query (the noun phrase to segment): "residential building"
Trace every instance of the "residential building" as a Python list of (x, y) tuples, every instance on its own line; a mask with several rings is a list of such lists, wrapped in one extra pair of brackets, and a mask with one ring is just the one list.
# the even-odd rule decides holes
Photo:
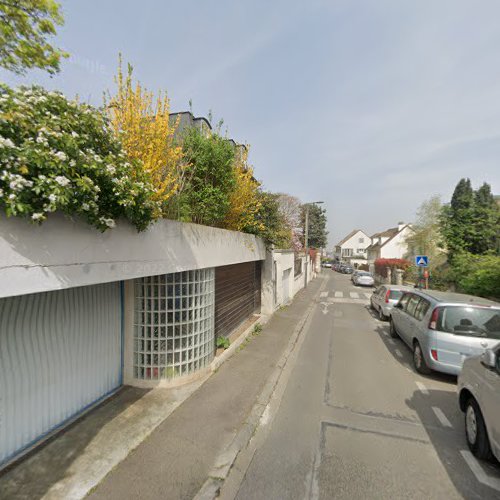
[(367, 262), (366, 248), (371, 244), (371, 239), (366, 233), (359, 229), (355, 229), (337, 243), (334, 249), (334, 258), (335, 260), (348, 262), (356, 267)]
[(408, 246), (406, 242), (406, 239), (412, 230), (410, 224), (406, 224), (403, 222), (399, 222), (397, 227), (391, 228), (381, 232), (373, 234), (371, 237), (371, 243), (367, 248), (367, 259), (369, 264), (373, 264), (375, 260), (380, 258), (393, 259), (401, 259), (405, 257), (408, 252)]

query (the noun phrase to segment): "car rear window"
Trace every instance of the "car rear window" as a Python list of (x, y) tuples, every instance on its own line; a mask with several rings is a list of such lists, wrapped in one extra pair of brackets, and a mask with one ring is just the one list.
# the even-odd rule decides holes
[(442, 308), (439, 315), (438, 330), (459, 335), (475, 337), (483, 337), (487, 338), (500, 339), (500, 309), (486, 307), (470, 306), (447, 306)]
[(398, 300), (400, 299), (402, 295), (402, 291), (398, 290), (391, 290), (390, 292), (389, 299), (394, 300)]
[(356, 273), (359, 275), (357, 276), (370, 276), (372, 275), (368, 272), (363, 272), (364, 271)]

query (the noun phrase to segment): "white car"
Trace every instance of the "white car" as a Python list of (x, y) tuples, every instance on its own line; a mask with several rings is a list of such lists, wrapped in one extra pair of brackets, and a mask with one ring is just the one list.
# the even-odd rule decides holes
[(459, 406), (465, 415), (465, 434), (469, 448), (476, 457), (487, 460), (493, 457), (500, 461), (500, 343), (492, 349), (487, 349), (482, 355), (469, 358), (465, 360), (458, 381)]
[(354, 284), (354, 285), (369, 286), (374, 286), (375, 282), (373, 277), (370, 272), (364, 271), (357, 271), (355, 275), (352, 280)]

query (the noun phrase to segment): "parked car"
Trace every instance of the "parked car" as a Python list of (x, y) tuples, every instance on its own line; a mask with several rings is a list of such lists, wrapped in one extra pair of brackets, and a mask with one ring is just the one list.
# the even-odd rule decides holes
[(356, 274), (353, 280), (353, 284), (360, 286), (374, 286), (375, 282), (373, 277), (370, 272), (364, 271), (356, 271)]
[(347, 265), (342, 268), (342, 272), (345, 274), (349, 274), (353, 273), (354, 269), (351, 266)]
[(362, 271), (356, 270), (355, 269), (351, 275), (351, 280), (354, 284), (355, 277)]
[(327, 268), (331, 268), (332, 266), (333, 265), (329, 262), (323, 262), (322, 265), (322, 267)]
[(428, 374), (433, 370), (456, 375), (460, 373), (463, 362), (468, 357), (481, 354), (487, 349), (497, 344), (500, 339), (500, 303), (469, 295), (427, 290), (414, 290), (404, 293), (399, 301), (390, 311), (390, 333), (392, 337), (400, 337), (413, 351), (414, 366), (419, 373)]
[(465, 416), (465, 435), (469, 448), (476, 457), (487, 460), (493, 457), (500, 461), (500, 343), (496, 347), (487, 350), (480, 356), (467, 359), (464, 363), (458, 382), (459, 405)]
[(381, 285), (373, 293), (370, 299), (370, 304), (373, 310), (377, 311), (380, 320), (384, 321), (388, 319), (392, 309), (397, 303), (401, 297), (404, 291), (410, 291), (411, 289), (407, 287), (399, 285)]

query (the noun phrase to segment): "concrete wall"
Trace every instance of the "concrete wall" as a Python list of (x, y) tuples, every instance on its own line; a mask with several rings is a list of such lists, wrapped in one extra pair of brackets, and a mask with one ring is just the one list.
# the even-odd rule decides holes
[(140, 234), (129, 223), (122, 221), (114, 228), (102, 233), (83, 222), (66, 218), (60, 214), (54, 214), (39, 227), (23, 219), (6, 217), (2, 214), (0, 218), (0, 297), (4, 297), (130, 279), (138, 277), (220, 266), (265, 259), (265, 246), (262, 240), (252, 235), (204, 226), (168, 220), (159, 221)]
[[(286, 294), (290, 301), (295, 294), (294, 279), (294, 254), (292, 250), (275, 250), (267, 252), (265, 261), (262, 270), (262, 283), (261, 308), (262, 314), (269, 315), (286, 302)], [(288, 273), (289, 277), (285, 292), (283, 280), (284, 273)]]

